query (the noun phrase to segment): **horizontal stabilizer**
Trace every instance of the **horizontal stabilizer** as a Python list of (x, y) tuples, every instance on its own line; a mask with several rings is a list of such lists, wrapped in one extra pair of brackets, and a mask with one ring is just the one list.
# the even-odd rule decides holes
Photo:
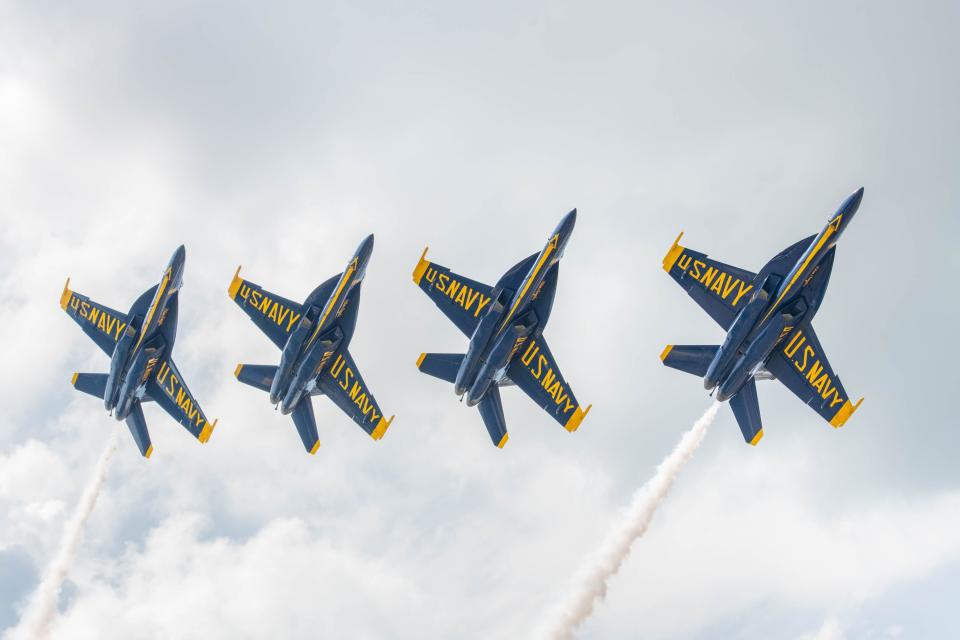
[(417, 368), (424, 373), (448, 382), (454, 383), (463, 358), (465, 354), (435, 353), (422, 353), (417, 361)]
[(73, 386), (78, 390), (101, 399), (103, 399), (108, 376), (107, 374), (78, 373), (74, 373), (72, 379)]
[(239, 381), (269, 393), (273, 380), (278, 368), (277, 366), (269, 365), (261, 365), (239, 364), (235, 370), (235, 376)]
[(153, 449), (141, 405), (139, 402), (134, 402), (130, 413), (127, 417), (125, 421), (142, 456), (148, 458), (151, 456)]
[(660, 357), (664, 365), (689, 373), (698, 377), (704, 377), (719, 347), (715, 345), (667, 345)]
[(756, 445), (764, 435), (762, 427), (755, 380), (751, 378), (736, 395), (729, 400), (730, 404), (746, 442), (752, 445)]
[(493, 444), (499, 448), (503, 448), (509, 437), (507, 431), (499, 390), (497, 386), (493, 385), (482, 398), (478, 406), (480, 412)]

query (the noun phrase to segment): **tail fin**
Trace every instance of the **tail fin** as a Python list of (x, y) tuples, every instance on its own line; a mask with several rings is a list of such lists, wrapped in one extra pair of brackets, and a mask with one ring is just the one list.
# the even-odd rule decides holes
[(140, 402), (134, 402), (132, 409), (125, 421), (142, 456), (148, 458), (151, 456), (153, 449), (142, 409)]
[(72, 379), (72, 385), (78, 390), (101, 399), (105, 398), (104, 397), (108, 376), (107, 374), (74, 373)]
[(660, 357), (664, 365), (692, 374), (699, 377), (704, 377), (719, 347), (715, 345), (667, 345)]
[(320, 445), (316, 425), (312, 404), (310, 397), (304, 397), (296, 406), (291, 414), (298, 432), (303, 442), (305, 448), (311, 455), (315, 454)]
[(730, 404), (746, 442), (752, 445), (756, 445), (764, 435), (762, 427), (755, 380), (751, 377), (740, 391), (729, 400)]
[(501, 449), (505, 445), (509, 437), (508, 435), (498, 386), (493, 385), (482, 398), (478, 406), (481, 415), (494, 445)]
[(449, 382), (454, 383), (463, 358), (465, 354), (429, 353), (422, 353), (417, 361), (417, 366), (419, 370), (427, 374)]
[(277, 366), (265, 365), (260, 365), (238, 364), (235, 370), (235, 377), (240, 381), (244, 383), (266, 392), (270, 391), (273, 380), (278, 368)]

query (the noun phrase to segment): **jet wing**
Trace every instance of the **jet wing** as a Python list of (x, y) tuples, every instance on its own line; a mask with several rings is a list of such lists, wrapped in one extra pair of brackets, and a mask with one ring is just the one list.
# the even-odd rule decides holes
[(425, 249), (413, 273), (413, 280), (431, 299), (440, 309), (468, 338), (472, 336), (482, 314), (491, 300), (493, 287), (456, 274), (446, 267), (425, 260), (427, 249)]
[(116, 343), (126, 327), (126, 314), (112, 309), (106, 306), (93, 301), (88, 297), (70, 290), (68, 279), (60, 299), (60, 306), (108, 356), (112, 356)]
[(705, 254), (694, 251), (679, 245), (682, 232), (663, 259), (663, 269), (721, 326), (727, 331), (739, 312), (746, 304), (753, 289), (754, 273), (710, 259)]
[(239, 267), (228, 289), (228, 296), (237, 303), (257, 326), (280, 349), (284, 349), (289, 333), (296, 327), (304, 310), (300, 304), (266, 290), (256, 284), (239, 277)]
[(540, 336), (520, 346), (519, 357), (512, 360), (507, 369), (507, 375), (511, 381), (523, 390), (529, 397), (569, 431), (575, 431), (591, 407), (581, 408), (573, 394), (571, 387), (565, 380), (544, 338)]
[(319, 375), (318, 386), (330, 399), (368, 434), (375, 440), (381, 439), (394, 417), (386, 419), (364, 381), (352, 357), (346, 349), (341, 349), (334, 358), (332, 364)]
[(853, 405), (850, 400), (839, 378), (832, 369), (812, 326), (804, 321), (785, 339), (766, 363), (766, 368), (791, 391), (805, 403), (836, 428), (841, 427), (862, 402), (862, 398)]
[(156, 375), (152, 377), (147, 386), (147, 395), (152, 399), (202, 443), (206, 443), (216, 425), (216, 420), (212, 423), (208, 421), (199, 404), (188, 388), (183, 378), (172, 359), (167, 359), (159, 363)]

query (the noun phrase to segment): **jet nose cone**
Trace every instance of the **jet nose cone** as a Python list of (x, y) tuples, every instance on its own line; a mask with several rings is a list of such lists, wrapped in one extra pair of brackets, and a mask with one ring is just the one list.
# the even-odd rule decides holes
[(374, 234), (371, 233), (361, 242), (357, 250), (356, 254), (360, 259), (362, 261), (366, 261), (371, 254), (374, 246)]
[(862, 200), (865, 188), (861, 187), (848, 197), (842, 206), (844, 213), (850, 214), (855, 213), (858, 209)]
[(575, 226), (577, 214), (577, 210), (573, 209), (563, 217), (557, 227), (555, 234), (560, 237), (561, 241), (565, 241), (571, 234)]

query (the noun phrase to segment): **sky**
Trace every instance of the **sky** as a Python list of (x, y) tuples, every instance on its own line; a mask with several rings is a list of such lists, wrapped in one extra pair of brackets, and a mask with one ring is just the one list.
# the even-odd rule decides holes
[[(660, 365), (663, 345), (720, 343), (722, 332), (660, 268), (661, 258), (682, 229), (685, 245), (754, 272), (776, 252), (819, 229), (847, 194), (864, 185), (861, 209), (839, 244), (830, 288), (816, 319), (817, 333), (849, 395), (867, 400), (843, 428), (835, 431), (775, 382), (759, 385), (765, 438), (749, 448), (726, 407), (579, 637), (695, 639), (794, 638), (808, 640), (941, 638), (952, 634), (960, 575), (960, 434), (951, 404), (958, 353), (950, 318), (956, 315), (959, 153), (957, 3), (829, 2), (481, 3), (90, 2), (0, 2), (0, 402), (0, 627), (11, 636), (114, 429), (121, 442), (59, 603), (53, 638), (517, 638), (531, 635), (641, 484), (710, 402), (698, 380)], [(545, 336), (579, 400), (594, 409), (571, 435), (514, 389), (503, 392), (511, 439), (502, 451), (491, 446), (478, 412), (459, 404), (448, 386), (415, 370), (420, 351), (463, 352), (466, 341), (409, 279), (420, 252), (464, 275), (491, 284), (516, 261), (538, 250), (564, 213), (579, 209)], [(342, 268), (363, 236), (377, 235), (351, 352), (383, 410), (397, 417), (383, 440), (375, 443), (327, 401), (314, 401), (322, 446), (315, 457), (305, 454), (291, 422), (231, 375), (237, 362), (275, 364), (279, 353), (225, 295), (234, 270), (282, 296), (298, 300)], [(68, 383), (74, 371), (105, 372), (109, 362), (57, 306), (63, 284), (121, 310), (152, 284), (179, 243), (188, 249), (175, 358), (194, 395), (219, 427), (203, 446), (154, 406), (145, 411), (156, 451), (146, 462), (123, 427)]]

